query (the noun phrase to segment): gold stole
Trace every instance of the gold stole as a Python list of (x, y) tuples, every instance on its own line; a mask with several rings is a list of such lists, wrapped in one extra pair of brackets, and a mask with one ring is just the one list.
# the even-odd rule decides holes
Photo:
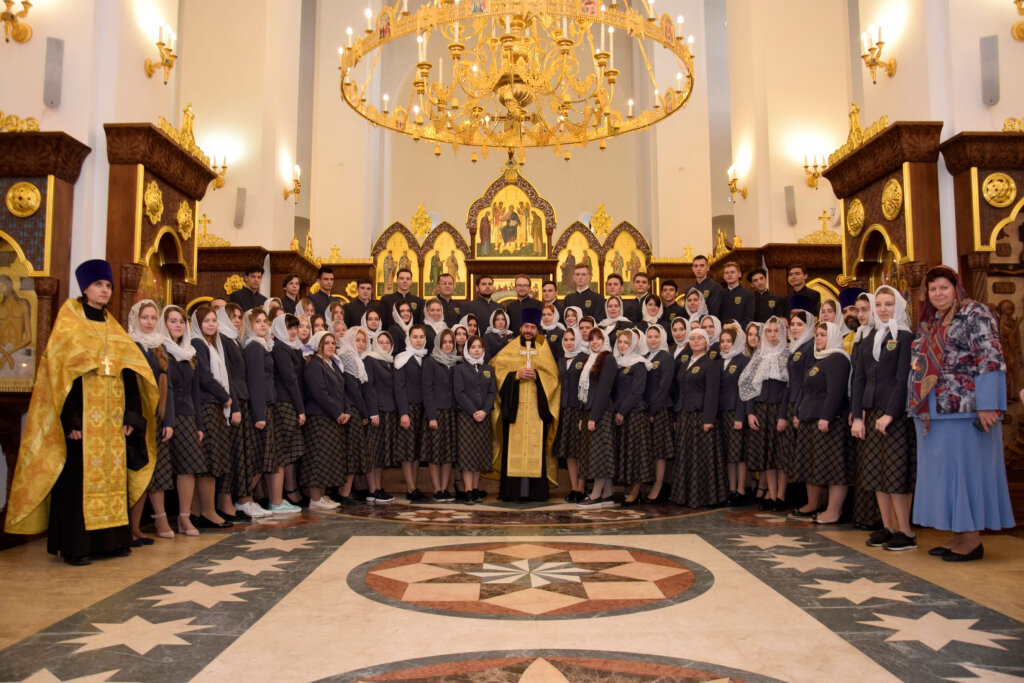
[[(127, 508), (144, 494), (151, 478), (156, 456), (156, 409), (159, 392), (149, 364), (136, 345), (108, 312), (106, 324), (89, 321), (85, 316), (80, 302), (69, 298), (60, 310), (47, 346), (39, 362), (18, 460), (13, 479), (5, 531), (22, 534), (37, 534), (46, 530), (49, 516), (50, 492), (66, 461), (66, 442), (60, 414), (75, 379), (82, 376), (83, 511), (86, 531), (128, 525)], [(146, 429), (148, 464), (139, 471), (131, 471), (126, 468), (125, 440), (121, 431), (124, 407), (124, 388), (121, 376), (122, 369), (132, 370), (137, 377)], [(105, 354), (110, 358), (109, 376), (103, 363)]]
[[(543, 469), (543, 458), (547, 457), (548, 480), (557, 486), (557, 462), (551, 451), (557, 427), (560, 395), (558, 368), (545, 339), (539, 334), (534, 341), (532, 365), (543, 385), (548, 407), (554, 418), (550, 424), (546, 441), (544, 437), (544, 424), (539, 414), (536, 382), (519, 382), (519, 400), (515, 423), (509, 424), (507, 475), (511, 477), (540, 477)], [(516, 336), (489, 362), (495, 369), (498, 394), (492, 414), (492, 423), (494, 427), (494, 440), (493, 471), (500, 474), (503, 440), (500, 389), (507, 375), (526, 367), (525, 348)]]

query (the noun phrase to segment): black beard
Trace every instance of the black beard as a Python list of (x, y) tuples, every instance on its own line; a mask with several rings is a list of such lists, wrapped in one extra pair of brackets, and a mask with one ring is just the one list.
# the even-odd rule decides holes
[(860, 325), (859, 320), (856, 316), (849, 316), (844, 318), (844, 322), (848, 328), (852, 331), (856, 331)]

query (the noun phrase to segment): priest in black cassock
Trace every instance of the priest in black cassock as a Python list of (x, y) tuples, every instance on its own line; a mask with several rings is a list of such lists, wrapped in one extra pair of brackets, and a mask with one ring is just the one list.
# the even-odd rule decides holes
[(557, 486), (557, 465), (550, 451), (556, 430), (560, 395), (558, 369), (552, 353), (544, 337), (538, 334), (541, 317), (541, 310), (526, 308), (522, 310), (522, 320), (519, 336), (510, 341), (490, 362), (494, 369), (498, 388), (498, 396), (492, 416), (498, 441), (495, 448), (494, 471), (500, 473), (499, 499), (509, 501), (548, 501), (550, 483)]

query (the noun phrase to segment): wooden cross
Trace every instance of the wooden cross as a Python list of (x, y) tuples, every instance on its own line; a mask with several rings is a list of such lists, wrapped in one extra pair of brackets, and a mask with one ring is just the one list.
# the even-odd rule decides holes
[(526, 347), (526, 351), (519, 351), (520, 355), (524, 355), (526, 358), (526, 365), (525, 367), (529, 369), (532, 368), (532, 356), (536, 356), (537, 352), (536, 350), (532, 350), (532, 341), (527, 340), (525, 343)]
[(105, 355), (101, 364), (104, 366), (104, 375), (111, 375), (111, 368), (112, 362), (109, 357)]

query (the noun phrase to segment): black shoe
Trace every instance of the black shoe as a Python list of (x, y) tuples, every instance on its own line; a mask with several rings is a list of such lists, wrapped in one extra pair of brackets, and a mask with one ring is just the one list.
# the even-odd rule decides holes
[(590, 498), (589, 496), (584, 496), (577, 504), (578, 507), (592, 507), (599, 506), (601, 502), (600, 498), (596, 500)]
[(786, 512), (790, 509), (784, 498), (779, 498), (774, 501), (774, 510), (777, 512)]
[(233, 526), (232, 522), (226, 521), (221, 523), (217, 523), (209, 519), (202, 515), (198, 516), (190, 515), (189, 518), (193, 526), (198, 529), (223, 529), (230, 528)]
[(762, 511), (770, 511), (774, 510), (775, 504), (774, 499), (769, 498), (765, 496), (756, 498), (757, 504)]
[(929, 555), (939, 557), (944, 556), (952, 551), (948, 548), (940, 546), (938, 547), (934, 547), (929, 550)]
[(66, 564), (73, 566), (85, 566), (91, 564), (91, 557), (87, 555), (83, 556), (77, 557), (71, 557), (65, 556), (63, 559)]
[(236, 514), (232, 514), (226, 513), (218, 509), (217, 514), (223, 518), (227, 522), (235, 522), (240, 520)]
[(425, 502), (427, 499), (425, 495), (421, 493), (417, 488), (412, 491), (407, 493), (407, 501), (415, 503), (420, 502)]
[(454, 500), (454, 498), (450, 493), (445, 490), (435, 492), (433, 496), (433, 501), (438, 503), (443, 502), (450, 502)]
[(138, 537), (133, 539), (130, 544), (131, 548), (136, 548), (154, 544), (154, 539), (147, 537)]
[(883, 549), (890, 551), (897, 551), (912, 550), (917, 548), (916, 535), (910, 536), (898, 531), (893, 534), (891, 538), (882, 545)]
[(359, 502), (365, 502), (367, 498), (371, 493), (369, 490), (353, 490), (350, 495), (352, 497)]
[(621, 505), (624, 507), (639, 506), (641, 501), (642, 495), (638, 495), (635, 499), (632, 500), (624, 499)]
[(119, 557), (126, 557), (130, 555), (132, 551), (130, 547), (124, 547), (116, 550), (105, 552), (100, 554), (104, 557), (114, 558)]
[(454, 496), (454, 500), (460, 502), (472, 502), (472, 492), (467, 493), (467, 492), (462, 490), (456, 489)]
[(895, 533), (884, 527), (883, 528), (873, 532), (869, 536), (866, 542), (867, 547), (882, 547), (884, 543), (888, 542)]
[(467, 504), (473, 503), (471, 504), (479, 503), (484, 500), (483, 492), (478, 492), (474, 490), (466, 494), (466, 500)]
[(473, 493), (475, 497), (479, 502), (487, 498), (487, 494), (486, 491), (479, 489), (473, 489), (472, 493)]
[(977, 547), (968, 553), (963, 554), (950, 551), (941, 557), (943, 561), (954, 562), (961, 562), (979, 560), (983, 559), (984, 553), (983, 546), (980, 542)]
[(788, 521), (807, 522), (812, 522), (819, 511), (815, 510), (804, 512), (798, 509), (793, 509), (787, 516)]
[(218, 513), (226, 520), (234, 522), (246, 522), (251, 521), (252, 518), (244, 511), (237, 508), (235, 512), (232, 516), (234, 518), (230, 520), (228, 518), (229, 516), (222, 511), (218, 509)]
[(375, 502), (385, 504), (390, 503), (394, 500), (393, 496), (382, 489), (378, 489), (373, 495)]

